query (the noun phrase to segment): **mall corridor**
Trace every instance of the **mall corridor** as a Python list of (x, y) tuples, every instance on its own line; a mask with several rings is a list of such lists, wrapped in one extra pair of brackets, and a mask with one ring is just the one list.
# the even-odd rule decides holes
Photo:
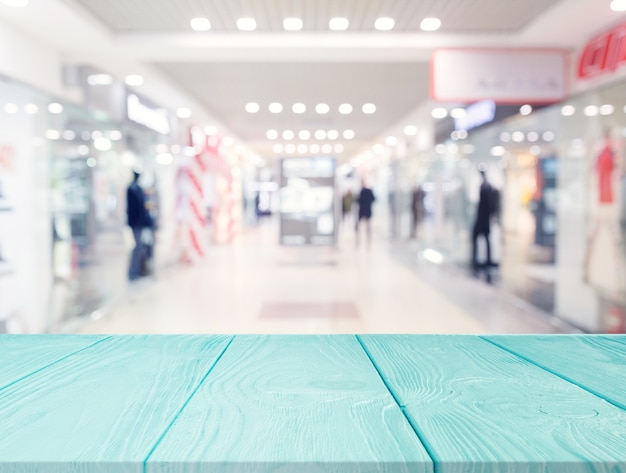
[(130, 285), (122, 298), (110, 306), (64, 329), (81, 333), (305, 333), (315, 334), (354, 333), (574, 333), (573, 328), (560, 324), (531, 306), (453, 268), (442, 268), (421, 258), (423, 248), (415, 241), (391, 242), (381, 225), (375, 227), (371, 245), (356, 246), (351, 222), (346, 222), (341, 229), (338, 247), (291, 247), (278, 245), (278, 224), (270, 219), (244, 232), (231, 245), (211, 246), (204, 260), (193, 266), (178, 266)]

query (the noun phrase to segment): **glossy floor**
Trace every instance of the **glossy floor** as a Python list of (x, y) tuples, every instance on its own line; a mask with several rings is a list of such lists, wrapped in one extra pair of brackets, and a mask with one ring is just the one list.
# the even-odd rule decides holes
[(337, 248), (285, 247), (278, 245), (277, 224), (270, 220), (240, 235), (231, 245), (212, 246), (203, 261), (194, 266), (183, 266), (171, 269), (129, 286), (125, 298), (107, 309), (95, 320), (88, 320), (71, 330), (83, 333), (443, 333), (551, 333), (572, 331), (539, 311), (460, 271), (431, 264), (421, 257), (426, 249), (418, 242), (393, 242), (388, 239), (385, 227), (374, 227), (371, 245), (363, 238), (357, 246), (352, 228), (347, 224), (343, 227)]

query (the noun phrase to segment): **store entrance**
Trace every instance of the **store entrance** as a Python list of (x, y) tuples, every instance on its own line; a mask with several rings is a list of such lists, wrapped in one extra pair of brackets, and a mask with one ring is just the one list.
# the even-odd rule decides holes
[(555, 304), (556, 264), (556, 189), (558, 161), (554, 154), (535, 156), (528, 149), (512, 150), (512, 158), (507, 165), (502, 214), (504, 231), (504, 240), (501, 272), (502, 286), (546, 311), (553, 312)]

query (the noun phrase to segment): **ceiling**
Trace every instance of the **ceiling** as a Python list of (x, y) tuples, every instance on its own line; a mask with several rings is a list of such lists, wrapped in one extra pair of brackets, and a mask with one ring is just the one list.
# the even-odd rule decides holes
[[(135, 71), (145, 76), (146, 83), (135, 90), (167, 106), (187, 106), (194, 112), (189, 122), (200, 125), (215, 124), (266, 158), (275, 155), (274, 144), (340, 144), (344, 151), (332, 153), (346, 161), (410, 123), (426, 129), (433, 124), (418, 121), (432, 118), (423, 111), (433, 106), (429, 94), (429, 60), (437, 48), (538, 47), (573, 49), (605, 24), (620, 20), (608, 7), (609, 0), (47, 0), (40, 0), (29, 17), (0, 10), (0, 15), (62, 50), (68, 61), (89, 62), (119, 77)], [(442, 27), (436, 32), (422, 32), (418, 24), (425, 17), (439, 17)], [(202, 32), (192, 31), (189, 20), (202, 15), (211, 21), (211, 30)], [(394, 18), (396, 23), (392, 31), (376, 31), (374, 21), (381, 16)], [(347, 31), (329, 31), (328, 20), (337, 16), (349, 19)], [(238, 31), (236, 24), (240, 17), (253, 17), (257, 23), (256, 31)], [(284, 31), (282, 23), (286, 17), (302, 18), (302, 31)], [(336, 130), (338, 138), (315, 139), (314, 132)], [(270, 113), (267, 106), (276, 101), (284, 106), (282, 113)], [(366, 102), (376, 105), (376, 113), (366, 115), (361, 108)], [(331, 107), (327, 114), (316, 113), (315, 106), (323, 102)], [(247, 113), (246, 103), (257, 102), (261, 109), (256, 113)], [(354, 112), (342, 115), (338, 109), (340, 104), (351, 104)], [(291, 108), (294, 103), (304, 103), (306, 111), (297, 115)], [(295, 139), (282, 139), (285, 130), (294, 131)], [(278, 131), (279, 139), (267, 139), (268, 130)], [(354, 138), (346, 139), (342, 136), (344, 130), (354, 130)], [(309, 139), (298, 139), (299, 131), (311, 132)]]

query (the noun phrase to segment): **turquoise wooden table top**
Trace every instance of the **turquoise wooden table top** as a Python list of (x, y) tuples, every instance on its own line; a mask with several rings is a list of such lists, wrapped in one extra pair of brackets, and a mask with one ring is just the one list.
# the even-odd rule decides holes
[(403, 472), (428, 473), (626, 473), (626, 336), (590, 336), (340, 335), (330, 336), (198, 335), (146, 336), (4, 335), (0, 337), (0, 473), (319, 473)]

